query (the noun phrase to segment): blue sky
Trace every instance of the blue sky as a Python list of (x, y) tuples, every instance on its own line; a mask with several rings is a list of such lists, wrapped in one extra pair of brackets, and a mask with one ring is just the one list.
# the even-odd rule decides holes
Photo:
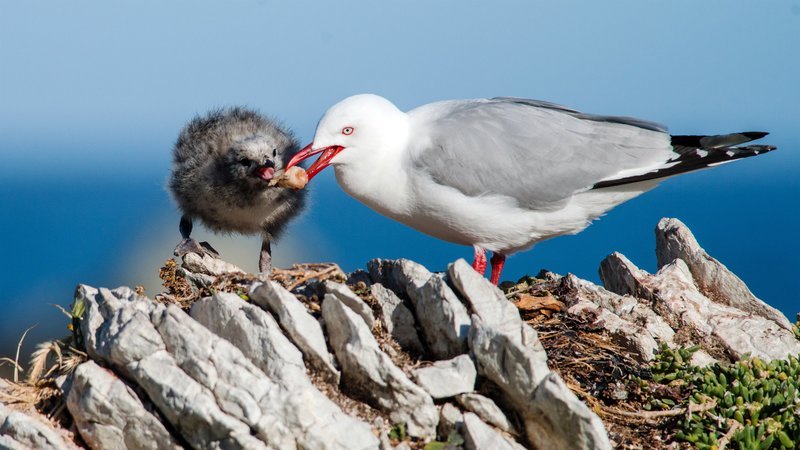
[[(544, 268), (594, 279), (601, 258), (618, 250), (649, 271), (655, 268), (653, 229), (661, 216), (677, 217), (686, 222), (709, 252), (733, 269), (761, 297), (791, 315), (800, 309), (798, 279), (800, 245), (796, 236), (800, 187), (800, 135), (798, 131), (800, 0), (750, 1), (589, 1), (527, 2), (518, 1), (288, 2), (238, 0), (229, 2), (170, 1), (0, 2), (0, 222), (6, 256), (0, 276), (4, 292), (0, 297), (0, 344), (12, 344), (28, 325), (39, 323), (32, 340), (62, 334), (63, 323), (50, 303), (68, 304), (77, 282), (107, 285), (144, 283), (157, 289), (156, 271), (178, 240), (177, 215), (163, 187), (177, 130), (192, 116), (218, 106), (244, 103), (285, 122), (304, 143), (312, 139), (315, 123), (328, 106), (349, 95), (366, 92), (384, 95), (405, 110), (438, 99), (511, 96), (550, 100), (593, 113), (629, 115), (666, 123), (673, 132), (686, 134), (762, 130), (773, 133), (764, 141), (781, 147), (769, 155), (670, 180), (661, 187), (618, 208), (579, 235), (555, 239), (508, 260), (506, 276), (512, 278)], [(457, 257), (471, 257), (471, 249), (443, 243), (386, 220), (344, 195), (328, 170), (314, 180), (312, 207), (276, 248), (279, 263), (332, 260), (352, 271), (373, 257), (409, 257), (438, 270)], [(231, 243), (230, 258), (254, 270), (259, 241), (207, 237)]]

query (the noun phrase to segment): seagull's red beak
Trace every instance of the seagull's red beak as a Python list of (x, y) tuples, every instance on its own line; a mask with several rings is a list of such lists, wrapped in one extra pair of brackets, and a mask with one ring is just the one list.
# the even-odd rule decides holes
[(312, 149), (313, 143), (311, 143), (295, 154), (286, 167), (287, 169), (297, 165), (302, 161), (309, 158), (314, 155), (321, 153), (322, 154), (306, 171), (309, 181), (318, 173), (328, 166), (330, 163), (331, 159), (344, 149), (344, 147), (335, 145), (317, 149)]

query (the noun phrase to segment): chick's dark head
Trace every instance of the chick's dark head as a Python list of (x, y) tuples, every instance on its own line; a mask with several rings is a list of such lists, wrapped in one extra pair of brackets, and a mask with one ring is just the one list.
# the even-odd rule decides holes
[(278, 151), (278, 146), (283, 147), (291, 147), (291, 143), (276, 142), (272, 137), (261, 135), (256, 135), (243, 140), (234, 142), (227, 152), (221, 155), (218, 160), (221, 166), (219, 169), (226, 172), (231, 181), (243, 182), (256, 186), (266, 187), (275, 174)]

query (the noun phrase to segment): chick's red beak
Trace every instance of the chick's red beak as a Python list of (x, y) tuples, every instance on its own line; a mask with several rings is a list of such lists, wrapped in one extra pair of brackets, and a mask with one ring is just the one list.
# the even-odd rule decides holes
[(302, 161), (320, 153), (321, 155), (306, 171), (309, 181), (318, 173), (330, 164), (331, 159), (344, 149), (344, 147), (335, 145), (316, 149), (312, 149), (313, 143), (311, 143), (295, 154), (286, 167), (287, 169), (297, 165)]

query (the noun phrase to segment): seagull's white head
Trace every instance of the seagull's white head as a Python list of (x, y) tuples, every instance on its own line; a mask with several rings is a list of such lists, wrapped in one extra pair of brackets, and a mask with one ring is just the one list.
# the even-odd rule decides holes
[(319, 121), (313, 141), (294, 156), (287, 166), (289, 168), (314, 155), (322, 153), (307, 171), (309, 180), (329, 165), (346, 165), (356, 162), (367, 162), (373, 158), (380, 157), (380, 153), (402, 145), (406, 142), (408, 130), (408, 117), (388, 100), (374, 94), (360, 94), (345, 99), (331, 107)]

